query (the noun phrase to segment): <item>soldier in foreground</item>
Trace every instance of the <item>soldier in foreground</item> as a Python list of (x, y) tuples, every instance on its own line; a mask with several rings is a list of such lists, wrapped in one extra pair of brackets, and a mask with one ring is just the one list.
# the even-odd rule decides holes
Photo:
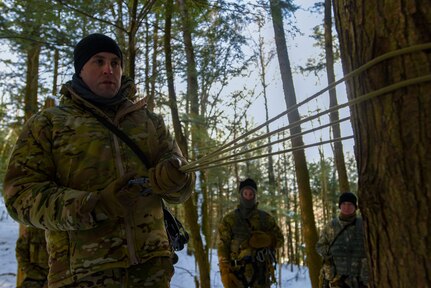
[[(147, 110), (143, 101), (132, 102), (136, 92), (133, 80), (123, 75), (123, 54), (114, 40), (102, 34), (91, 34), (80, 41), (74, 48), (74, 74), (72, 80), (62, 87), (62, 101), (60, 106), (46, 109), (34, 115), (26, 124), (15, 146), (4, 181), (5, 201), (9, 212), (13, 218), (24, 224), (47, 230), (47, 241), (50, 263), (48, 282), (49, 288), (66, 287), (168, 287), (174, 270), (171, 258), (172, 254), (163, 221), (162, 199), (170, 203), (182, 203), (191, 196), (195, 175), (178, 170), (186, 161), (176, 143), (170, 135), (161, 117)], [(130, 138), (143, 153), (141, 157), (122, 138), (113, 133), (112, 125)], [(136, 178), (149, 178), (148, 186), (128, 185), (129, 181)], [(151, 193), (140, 193), (145, 189), (151, 188)]]
[(26, 227), (24, 231), (17, 241), (16, 246), (16, 256), (19, 267), (23, 272), (24, 276), (19, 288), (46, 288), (48, 283), (47, 279), (49, 267), (48, 266), (48, 253), (46, 247), (45, 232), (44, 230), (32, 227)]
[(339, 202), (340, 214), (325, 226), (316, 245), (317, 251), (323, 259), (322, 278), (322, 287), (341, 288), (363, 288), (368, 287), (368, 268), (364, 245), (364, 235), (361, 215), (357, 215), (357, 199), (356, 195), (350, 192), (344, 192), (339, 198)]
[(274, 271), (274, 267), (276, 260), (275, 249), (281, 247), (284, 241), (283, 235), (273, 216), (264, 211), (257, 208), (258, 204), (256, 200), (257, 186), (254, 180), (249, 178), (239, 183), (240, 203), (237, 208), (224, 216), (218, 228), (218, 256), (222, 282), (225, 288), (266, 287), (270, 287), (275, 282)]

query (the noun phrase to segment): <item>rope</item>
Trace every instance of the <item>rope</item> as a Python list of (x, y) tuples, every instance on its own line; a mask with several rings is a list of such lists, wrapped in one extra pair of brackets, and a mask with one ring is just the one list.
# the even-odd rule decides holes
[[(216, 159), (213, 161), (206, 161), (199, 163), (201, 165), (219, 162), (230, 158), (255, 151), (276, 144), (281, 143), (286, 141), (297, 137), (303, 135), (331, 126), (335, 124), (343, 122), (350, 119), (350, 117), (345, 117), (334, 122), (323, 125), (309, 130), (303, 131), (275, 141), (267, 143), (263, 145), (232, 155), (221, 158)], [(240, 146), (244, 146), (250, 142), (254, 142), (263, 138), (267, 138), (267, 136), (280, 132), (289, 128), (288, 126), (281, 128), (274, 131), (240, 144), (225, 151), (232, 150)], [(291, 126), (296, 126), (301, 123), (296, 122)], [(196, 163), (192, 162), (191, 164)]]
[[(353, 106), (370, 99), (405, 87), (431, 81), (431, 74), (418, 77), (393, 84), (372, 92), (365, 94), (347, 102), (330, 108), (317, 114), (303, 119), (287, 126), (298, 125), (311, 119), (317, 118), (325, 114), (327, 114), (335, 110), (349, 106)], [(284, 150), (262, 155), (229, 162), (224, 162), (223, 164), (215, 165), (210, 165), (212, 164), (235, 156), (240, 155), (256, 150), (256, 148), (248, 150), (244, 152), (232, 155), (221, 159), (200, 163), (200, 165), (196, 165), (196, 161), (183, 166), (179, 170), (186, 172), (194, 171), (227, 165), (261, 158), (279, 154), (281, 153), (290, 152), (311, 147), (325, 144), (333, 142), (346, 140), (351, 138), (354, 136), (349, 136), (331, 140), (318, 142), (308, 145), (297, 147), (292, 149)], [(286, 139), (290, 139), (312, 131), (306, 131), (306, 132), (295, 134)], [(324, 126), (332, 125), (333, 123), (327, 124), (310, 130), (315, 130)], [(275, 144), (275, 142), (264, 145), (260, 148)], [(267, 138), (266, 134), (257, 138)], [(242, 142), (241, 145), (236, 145), (236, 147), (245, 145)], [(251, 140), (246, 143), (247, 145)]]
[[(407, 80), (387, 86), (378, 90), (366, 94), (358, 97), (343, 104), (331, 107), (331, 108), (293, 123), (277, 130), (235, 145), (231, 148), (227, 148), (240, 140), (257, 131), (278, 119), (319, 96), (325, 92), (333, 88), (337, 85), (355, 76), (373, 66), (385, 60), (401, 55), (428, 49), (431, 49), (431, 43), (426, 43), (389, 52), (373, 59), (355, 70), (349, 73), (339, 80), (330, 84), (325, 88), (302, 101), (290, 107), (285, 111), (267, 121), (253, 129), (234, 139), (213, 152), (208, 154), (197, 160), (181, 167), (180, 170), (185, 172), (198, 170), (217, 166), (211, 166), (211, 163), (218, 162), (217, 157), (222, 154), (231, 151), (240, 147), (267, 137), (284, 130), (298, 126), (303, 123), (319, 117), (323, 115), (345, 107), (354, 105), (377, 96), (408, 86), (430, 81), (431, 75), (427, 75)], [(272, 155), (281, 154), (278, 152), (257, 156), (259, 158), (266, 157)], [(310, 147), (326, 143), (328, 141), (313, 143)], [(310, 131), (296, 135), (292, 135), (289, 139), (310, 132)], [(254, 156), (253, 158), (244, 159), (238, 162), (256, 159)], [(281, 141), (270, 143), (265, 146), (272, 145)], [(324, 128), (324, 126), (320, 126), (312, 130)], [(218, 166), (232, 164), (229, 162)], [(325, 126), (336, 124), (331, 123)], [(240, 154), (243, 154), (248, 152), (244, 152)], [(306, 145), (301, 147), (310, 146)], [(227, 158), (235, 157), (233, 156)]]
[(235, 160), (218, 164), (210, 163), (206, 165), (203, 165), (192, 168), (185, 170), (180, 169), (180, 170), (185, 172), (189, 172), (208, 169), (238, 163), (263, 158), (274, 155), (282, 154), (290, 152), (293, 152), (316, 146), (318, 146), (335, 142), (348, 140), (353, 138), (353, 135), (349, 135), (351, 136), (347, 136), (328, 140), (305, 145), (283, 150), (251, 157), (242, 159)]

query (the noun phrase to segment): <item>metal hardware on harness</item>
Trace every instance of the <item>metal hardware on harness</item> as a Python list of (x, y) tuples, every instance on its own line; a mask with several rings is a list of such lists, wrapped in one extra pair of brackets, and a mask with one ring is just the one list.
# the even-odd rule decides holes
[(263, 248), (265, 249), (261, 249), (256, 252), (256, 257), (255, 257), (258, 262), (265, 262), (266, 256), (267, 256), (271, 263), (275, 262), (275, 257), (274, 252), (273, 250), (268, 248)]
[(140, 192), (141, 196), (145, 196), (149, 195), (152, 191), (151, 188), (148, 187), (149, 181), (150, 183), (149, 178), (145, 177), (140, 178), (132, 179), (128, 181), (128, 185), (140, 185), (142, 189)]

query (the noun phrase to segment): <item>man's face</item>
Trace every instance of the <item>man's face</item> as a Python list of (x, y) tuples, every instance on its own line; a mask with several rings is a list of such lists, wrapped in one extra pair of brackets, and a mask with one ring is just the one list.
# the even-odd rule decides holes
[(121, 59), (115, 54), (107, 52), (101, 52), (92, 56), (85, 64), (80, 72), (80, 76), (95, 95), (105, 98), (113, 98), (118, 92), (121, 85), (122, 70), (121, 63)]
[(345, 215), (350, 215), (354, 213), (356, 209), (355, 205), (353, 203), (349, 202), (342, 202), (340, 206), (341, 213)]
[(246, 200), (250, 200), (254, 199), (254, 191), (252, 189), (245, 187), (242, 191), (242, 197)]

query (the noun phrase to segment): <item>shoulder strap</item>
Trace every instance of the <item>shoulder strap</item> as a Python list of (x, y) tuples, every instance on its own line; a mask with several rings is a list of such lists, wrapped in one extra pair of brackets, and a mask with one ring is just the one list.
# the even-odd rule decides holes
[(267, 214), (262, 210), (258, 210), (259, 214), (260, 227), (260, 231), (261, 230), (267, 226), (266, 224), (266, 220)]
[(235, 211), (235, 227), (242, 227), (242, 226), (246, 227), (249, 233), (251, 233), (251, 229), (250, 224), (247, 220), (241, 217), (241, 213), (239, 208), (236, 208)]
[(150, 163), (149, 162), (145, 156), (142, 150), (138, 147), (136, 143), (127, 136), (123, 131), (118, 128), (105, 118), (99, 115), (87, 107), (83, 106), (82, 107), (83, 109), (90, 113), (101, 123), (117, 136), (121, 139), (122, 139), (124, 143), (128, 145), (131, 149), (138, 157), (147, 169), (151, 167)]
[[(349, 227), (356, 224), (356, 217), (352, 222), (346, 225), (339, 231), (330, 244), (328, 248), (328, 252), (329, 252), (331, 248), (336, 241), (343, 232)], [(332, 223), (333, 223), (334, 226), (336, 221), (335, 219), (334, 219)]]
[[(184, 244), (188, 242), (189, 236), (183, 227), (181, 223), (169, 210), (164, 203), (163, 199), (161, 199), (161, 203), (163, 210), (164, 217), (166, 230), (171, 244), (174, 250), (177, 251), (184, 249)], [(126, 134), (106, 119), (86, 107), (81, 107), (85, 110), (91, 113), (95, 118), (127, 144), (138, 157), (147, 168), (151, 167), (147, 159), (141, 149)], [(180, 236), (184, 237), (180, 241), (179, 240)]]

